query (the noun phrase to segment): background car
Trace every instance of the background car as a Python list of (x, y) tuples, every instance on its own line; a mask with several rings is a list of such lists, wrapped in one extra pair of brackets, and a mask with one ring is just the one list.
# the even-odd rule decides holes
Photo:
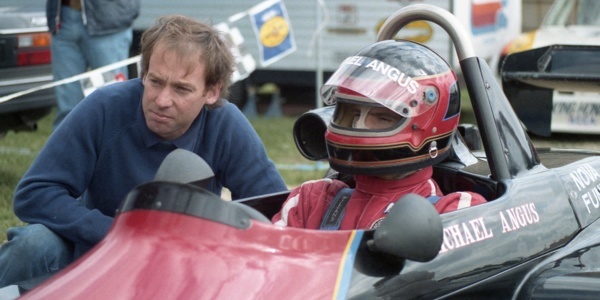
[(51, 37), (47, 27), (46, 18), (43, 6), (35, 7), (24, 7), (11, 6), (7, 7), (0, 7), (0, 137), (4, 136), (8, 131), (36, 130), (38, 120), (49, 114), (55, 104), (54, 89), (44, 89), (5, 101), (1, 98), (12, 94), (41, 86), (52, 82), (51, 59), (50, 43)]
[[(508, 55), (519, 52), (554, 45), (570, 45), (587, 46), (600, 45), (600, 1), (594, 0), (555, 0), (538, 29), (524, 33), (510, 43), (503, 49), (500, 60), (502, 65)], [(600, 97), (600, 93), (587, 91), (580, 89), (564, 89), (554, 88), (549, 90), (552, 94), (552, 108), (550, 129), (541, 131), (536, 129), (528, 128), (529, 131), (542, 136), (548, 136), (553, 132), (583, 133), (594, 134), (600, 134)]]

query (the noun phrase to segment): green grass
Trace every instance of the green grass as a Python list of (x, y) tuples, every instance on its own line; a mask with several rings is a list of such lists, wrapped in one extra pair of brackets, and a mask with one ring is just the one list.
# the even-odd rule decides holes
[(253, 126), (261, 138), (267, 150), (268, 155), (276, 164), (280, 173), (288, 186), (297, 186), (303, 182), (310, 179), (322, 178), (327, 170), (323, 170), (324, 164), (310, 161), (303, 157), (297, 149), (293, 138), (292, 131), (296, 117), (283, 117), (281, 118), (256, 118), (250, 120)]
[(52, 117), (48, 116), (41, 121), (38, 125), (38, 130), (34, 132), (8, 132), (5, 137), (0, 138), (0, 237), (0, 241), (4, 240), (6, 229), (9, 227), (23, 224), (14, 215), (12, 207), (12, 201), (14, 190), (19, 180), (26, 171), (46, 141), (51, 132), (52, 124)]
[[(6, 228), (23, 224), (13, 215), (12, 202), (14, 190), (18, 182), (43, 146), (51, 132), (54, 112), (40, 121), (36, 132), (9, 132), (4, 138), (0, 138), (0, 242), (6, 238)], [(257, 118), (250, 120), (264, 143), (269, 156), (277, 165), (286, 183), (290, 186), (296, 186), (307, 180), (324, 177), (325, 170), (318, 168), (316, 163), (307, 160), (297, 151), (292, 134), (292, 130), (296, 117), (283, 117), (279, 118)]]

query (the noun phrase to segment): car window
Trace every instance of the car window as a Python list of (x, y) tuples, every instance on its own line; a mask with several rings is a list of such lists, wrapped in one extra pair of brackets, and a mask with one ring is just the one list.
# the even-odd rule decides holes
[(548, 12), (543, 22), (544, 26), (558, 26), (581, 25), (596, 26), (600, 25), (600, 1), (596, 0), (579, 0), (575, 1), (571, 0), (556, 0)]

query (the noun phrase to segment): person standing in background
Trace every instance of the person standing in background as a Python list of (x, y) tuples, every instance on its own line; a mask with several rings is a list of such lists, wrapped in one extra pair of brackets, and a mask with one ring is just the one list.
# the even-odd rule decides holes
[[(85, 72), (90, 69), (94, 69), (117, 62), (128, 58), (133, 36), (131, 24), (138, 17), (140, 9), (140, 0), (114, 0), (110, 1), (94, 0), (47, 0), (46, 5), (46, 11), (48, 27), (52, 35), (51, 51), (52, 55), (52, 73), (55, 81), (71, 77)], [(55, 130), (72, 108), (84, 98), (81, 85), (77, 82), (55, 86), (57, 111), (53, 126)], [(115, 75), (124, 79), (128, 78), (127, 68), (124, 67)]]

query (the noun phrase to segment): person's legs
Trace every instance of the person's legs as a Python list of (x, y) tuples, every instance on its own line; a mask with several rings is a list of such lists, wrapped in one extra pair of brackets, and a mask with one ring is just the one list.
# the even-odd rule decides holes
[[(91, 69), (95, 69), (127, 59), (129, 56), (133, 33), (131, 28), (112, 34), (97, 36), (90, 36), (86, 34), (82, 49)], [(125, 79), (129, 78), (126, 66), (112, 72), (113, 74), (122, 73)]]
[[(52, 56), (52, 68), (54, 80), (56, 81), (71, 77), (82, 73), (87, 70), (87, 65), (84, 54), (80, 47), (82, 40), (82, 36), (85, 31), (81, 17), (81, 12), (65, 6), (61, 8), (61, 16), (62, 20), (60, 30), (52, 36), (51, 50)], [(73, 107), (83, 99), (83, 94), (80, 82), (76, 82), (60, 85), (55, 87), (57, 109), (57, 113), (52, 127), (56, 128)]]
[(45, 277), (60, 270), (73, 261), (73, 245), (43, 225), (37, 224), (32, 224), (26, 226), (9, 228), (7, 232), (7, 237), (8, 241), (3, 244), (0, 249), (0, 288), (15, 284), (19, 284), (27, 281)]

